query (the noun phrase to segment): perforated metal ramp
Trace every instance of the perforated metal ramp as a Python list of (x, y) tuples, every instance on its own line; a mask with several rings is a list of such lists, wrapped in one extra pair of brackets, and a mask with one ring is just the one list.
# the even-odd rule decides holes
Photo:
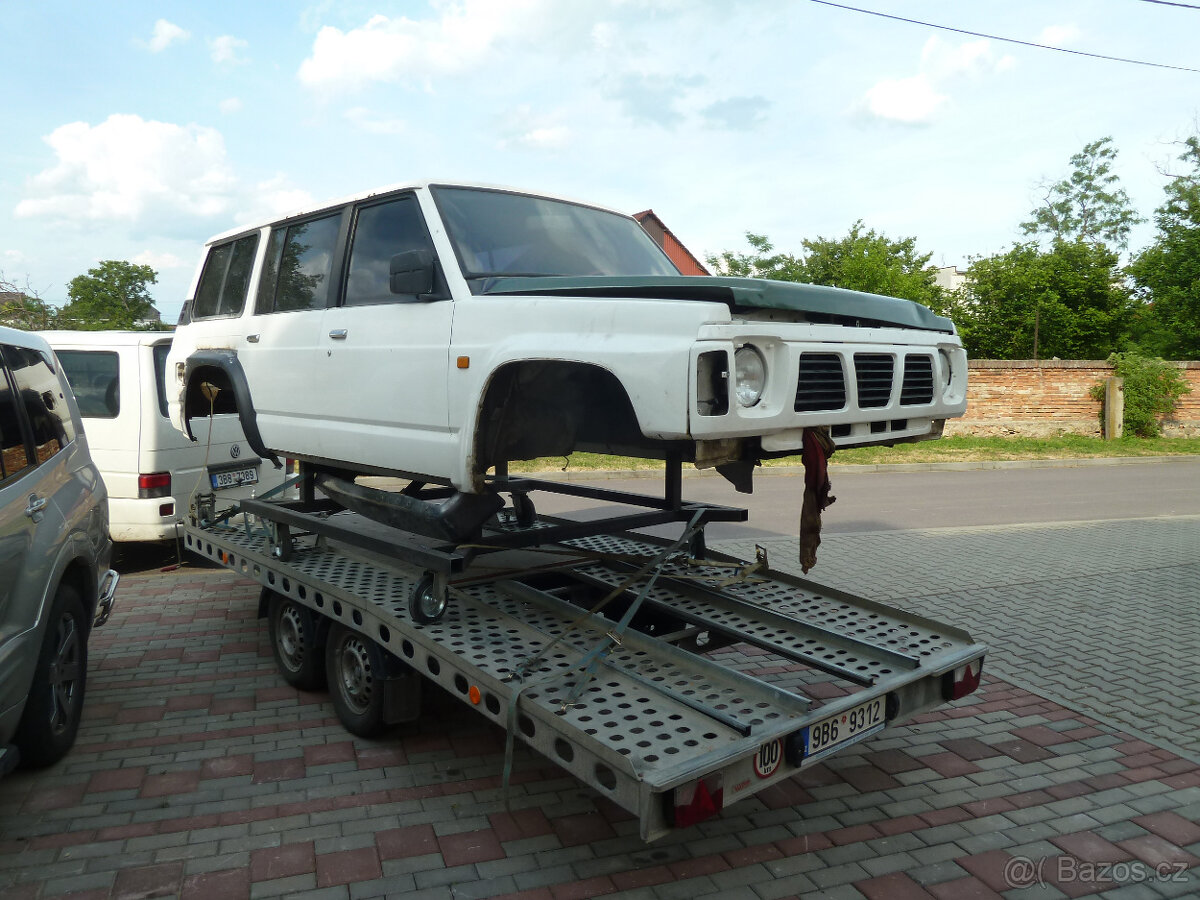
[[(672, 789), (714, 773), (728, 785), (726, 804), (787, 777), (817, 758), (795, 758), (767, 770), (755, 762), (764, 747), (781, 757), (810, 723), (870, 696), (888, 696), (889, 718), (905, 717), (941, 701), (941, 674), (984, 651), (959, 632), (841, 595), (816, 594), (779, 581), (773, 572), (763, 583), (718, 587), (731, 569), (715, 566), (692, 568), (681, 559), (667, 562), (646, 602), (672, 608), (704, 627), (737, 631), (792, 658), (865, 686), (851, 697), (816, 710), (809, 699), (644, 634), (628, 631), (612, 642), (613, 623), (536, 587), (528, 573), (556, 572), (588, 583), (617, 586), (628, 579), (628, 560), (658, 555), (663, 545), (629, 536), (581, 539), (553, 547), (493, 554), (452, 582), (450, 607), (438, 623), (421, 626), (411, 621), (407, 600), (424, 571), (319, 539), (296, 539), (286, 560), (274, 556), (265, 536), (236, 518), (228, 525), (185, 529), (187, 547), (362, 633), (465, 702), (477, 695), (477, 709), (552, 760), (639, 817), (644, 840), (670, 831)], [(583, 671), (598, 645), (608, 649), (587, 677)]]

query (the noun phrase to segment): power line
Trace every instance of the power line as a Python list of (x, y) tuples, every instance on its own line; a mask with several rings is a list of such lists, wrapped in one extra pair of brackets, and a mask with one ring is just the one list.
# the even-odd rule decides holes
[(1200, 6), (1188, 3), (1176, 2), (1176, 0), (1142, 0), (1142, 2), (1146, 2), (1190, 9), (1200, 10)]
[[(837, 3), (830, 0), (809, 0), (817, 4), (941, 30), (1036, 48), (1111, 61), (1200, 74), (1200, 69), (1106, 55), (1046, 45), (927, 22)], [(1150, 2), (1167, 2), (1167, 0), (1150, 0)], [(1184, 5), (1172, 3), (1171, 5)]]

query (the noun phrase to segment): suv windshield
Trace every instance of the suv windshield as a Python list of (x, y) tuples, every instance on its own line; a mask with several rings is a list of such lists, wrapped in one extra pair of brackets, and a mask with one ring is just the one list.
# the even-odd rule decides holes
[(466, 279), (473, 280), (472, 289), (477, 291), (479, 279), (506, 276), (644, 276), (680, 274), (665, 254), (633, 218), (568, 202), (494, 190), (436, 187), (432, 190)]

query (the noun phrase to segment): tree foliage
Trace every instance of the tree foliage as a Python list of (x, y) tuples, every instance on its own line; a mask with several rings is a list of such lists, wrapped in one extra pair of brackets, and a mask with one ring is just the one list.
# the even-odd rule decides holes
[(106, 259), (83, 275), (77, 276), (68, 284), (69, 303), (61, 310), (60, 317), (64, 326), (84, 330), (119, 329), (134, 329), (147, 326), (153, 315), (148, 286), (157, 282), (157, 274), (151, 266)]
[[(1114, 367), (1114, 374), (1123, 379), (1124, 408), (1123, 417), (1124, 430), (1139, 437), (1155, 437), (1161, 435), (1161, 419), (1170, 416), (1175, 410), (1179, 399), (1192, 390), (1177, 366), (1158, 358), (1151, 358), (1133, 353), (1114, 353), (1108, 358)], [(1104, 400), (1104, 383), (1092, 385), (1091, 394), (1094, 399)]]
[(1098, 359), (1109, 356), (1128, 319), (1128, 294), (1117, 275), (1117, 254), (1103, 245), (1074, 241), (1056, 241), (1048, 252), (1031, 243), (1017, 243), (1005, 254), (973, 260), (968, 270), (966, 294), (953, 315), (969, 354), (978, 358), (1009, 359), (1039, 358)]
[(751, 248), (750, 253), (727, 251), (706, 257), (706, 261), (716, 274), (827, 285), (916, 301), (942, 313), (947, 305), (946, 293), (935, 283), (936, 269), (928, 264), (932, 254), (919, 254), (914, 237), (893, 240), (867, 227), (858, 219), (845, 237), (802, 240), (803, 255), (797, 256), (777, 251), (766, 235), (747, 233), (746, 238)]
[(1184, 151), (1179, 158), (1190, 170), (1171, 177), (1165, 188), (1166, 200), (1155, 213), (1157, 232), (1154, 242), (1135, 258), (1128, 269), (1144, 305), (1140, 311), (1134, 334), (1137, 344), (1146, 350), (1173, 359), (1200, 359), (1200, 136), (1192, 136), (1184, 142)]
[(41, 298), (38, 294), (27, 285), (22, 288), (7, 279), (0, 272), (0, 324), (24, 330), (46, 330), (56, 327), (57, 315), (58, 311)]
[(1046, 234), (1056, 241), (1078, 241), (1107, 244), (1121, 250), (1127, 247), (1130, 229), (1143, 220), (1134, 210), (1112, 167), (1117, 155), (1110, 136), (1088, 143), (1082, 150), (1071, 157), (1072, 172), (1067, 178), (1046, 186), (1044, 201), (1032, 213), (1032, 218), (1021, 225), (1024, 234)]

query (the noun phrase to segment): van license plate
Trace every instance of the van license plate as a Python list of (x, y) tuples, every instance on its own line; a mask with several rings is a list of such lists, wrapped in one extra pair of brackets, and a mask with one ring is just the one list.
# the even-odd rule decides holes
[(841, 713), (816, 722), (808, 728), (804, 745), (804, 757), (812, 756), (829, 748), (852, 740), (869, 732), (882, 728), (885, 723), (885, 698), (881, 696), (867, 701)]
[(249, 484), (254, 484), (258, 482), (258, 471), (255, 466), (241, 469), (223, 471), (218, 473), (210, 473), (211, 486), (217, 490)]

